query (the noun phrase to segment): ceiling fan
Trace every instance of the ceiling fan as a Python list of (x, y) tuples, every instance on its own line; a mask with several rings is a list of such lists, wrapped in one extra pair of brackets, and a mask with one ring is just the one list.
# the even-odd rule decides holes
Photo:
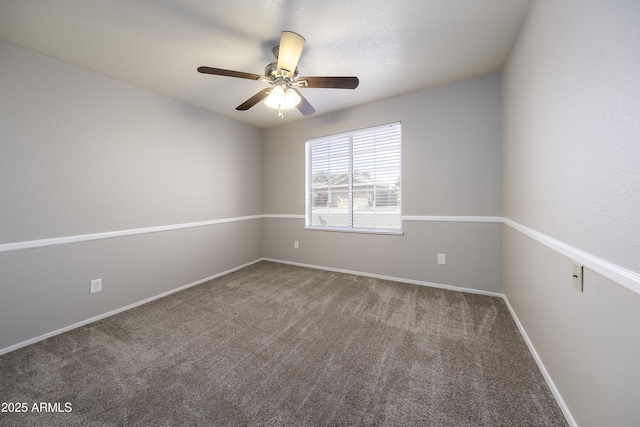
[(290, 31), (282, 31), (280, 39), (280, 44), (272, 49), (277, 61), (266, 66), (264, 75), (255, 74), (202, 66), (196, 70), (201, 73), (248, 79), (268, 83), (271, 87), (262, 90), (237, 107), (236, 110), (246, 111), (264, 99), (267, 106), (278, 109), (278, 116), (283, 117), (283, 110), (295, 107), (305, 116), (313, 114), (315, 110), (303, 95), (299, 92), (298, 88), (321, 88), (354, 89), (359, 85), (358, 77), (298, 77), (298, 70), (297, 65), (306, 40), (298, 34)]

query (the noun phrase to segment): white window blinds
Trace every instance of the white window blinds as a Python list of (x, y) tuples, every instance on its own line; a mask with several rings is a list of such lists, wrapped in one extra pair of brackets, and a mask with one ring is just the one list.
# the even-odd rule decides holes
[(306, 144), (306, 228), (313, 228), (373, 232), (387, 232), (396, 233), (401, 231), (401, 124), (398, 122), (341, 134), (309, 140)]

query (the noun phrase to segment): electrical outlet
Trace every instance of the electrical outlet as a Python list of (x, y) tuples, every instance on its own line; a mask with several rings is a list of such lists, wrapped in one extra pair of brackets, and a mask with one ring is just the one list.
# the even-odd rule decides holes
[(440, 265), (445, 265), (446, 263), (446, 254), (441, 254), (440, 252), (437, 256), (437, 263)]
[(90, 291), (91, 294), (99, 292), (101, 292), (102, 288), (102, 278), (98, 279), (91, 280)]
[(299, 243), (298, 241), (294, 241), (294, 249), (299, 249)]
[(581, 292), (583, 292), (583, 266), (575, 262), (573, 264), (573, 274), (572, 278), (573, 284), (574, 287)]

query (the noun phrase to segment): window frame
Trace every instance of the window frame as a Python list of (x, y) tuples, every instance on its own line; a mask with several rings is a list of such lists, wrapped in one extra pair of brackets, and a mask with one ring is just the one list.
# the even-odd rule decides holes
[[(308, 139), (305, 143), (305, 230), (356, 233), (390, 235), (404, 235), (402, 215), (402, 121), (390, 123), (363, 128), (317, 138)], [(354, 135), (359, 136), (369, 131), (373, 137), (377, 131), (388, 127), (397, 127), (398, 147), (398, 180), (397, 189), (398, 223), (398, 228), (371, 228), (354, 226), (354, 214), (358, 215), (354, 206), (354, 153)], [(312, 215), (314, 206), (314, 195), (313, 186), (311, 148), (314, 144), (331, 144), (331, 140), (339, 140), (348, 137), (348, 170), (347, 174), (348, 184), (348, 199), (347, 214), (348, 222), (347, 226), (333, 225), (323, 225), (313, 224)]]

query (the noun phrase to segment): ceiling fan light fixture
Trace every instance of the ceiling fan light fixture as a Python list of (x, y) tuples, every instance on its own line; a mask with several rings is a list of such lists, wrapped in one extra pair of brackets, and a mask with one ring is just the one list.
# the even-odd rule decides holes
[(283, 110), (293, 108), (299, 104), (301, 100), (301, 98), (296, 91), (291, 88), (286, 88), (282, 85), (276, 85), (272, 90), (268, 97), (265, 99), (264, 104), (271, 108), (279, 110), (278, 116), (283, 116)]
[(285, 91), (282, 86), (276, 85), (271, 91), (269, 95), (264, 102), (269, 108), (279, 109), (284, 103), (286, 95), (285, 96)]
[(296, 106), (300, 103), (301, 99), (301, 98), (296, 91), (291, 88), (288, 88), (285, 93), (285, 100), (284, 107), (285, 109), (290, 108), (292, 108)]

